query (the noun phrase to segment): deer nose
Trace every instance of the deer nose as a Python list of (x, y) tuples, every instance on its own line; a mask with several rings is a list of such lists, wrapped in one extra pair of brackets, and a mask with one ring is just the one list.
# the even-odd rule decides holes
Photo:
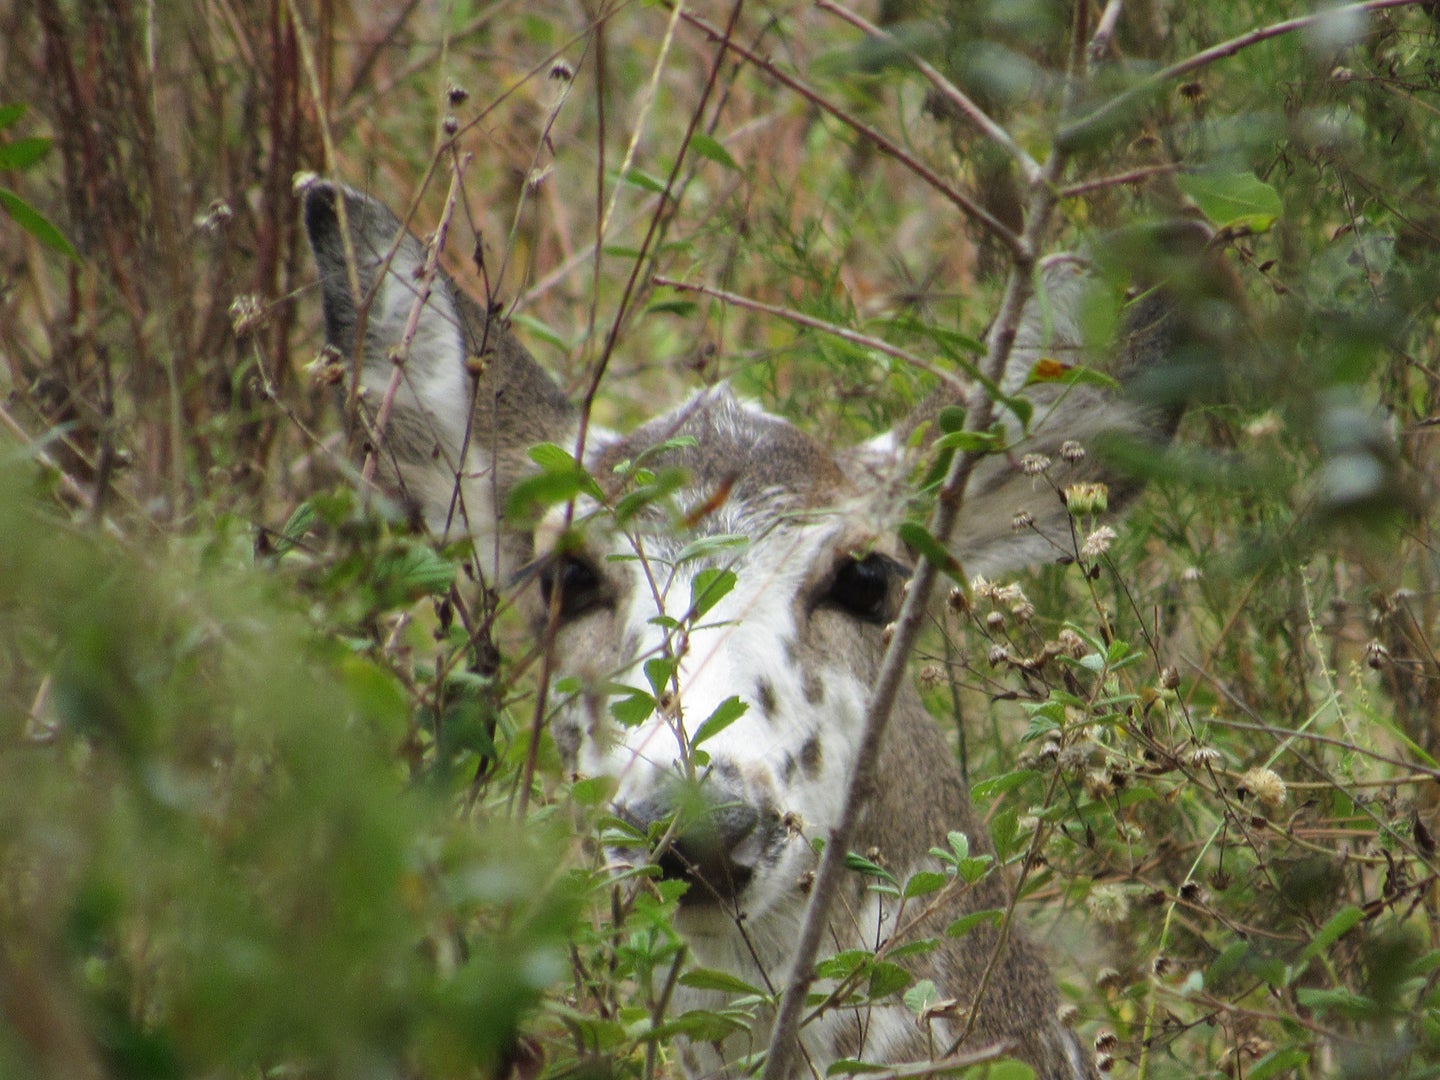
[(750, 882), (768, 846), (783, 831), (778, 813), (765, 814), (734, 792), (708, 787), (698, 799), (693, 792), (683, 799), (671, 792), (657, 794), (637, 802), (615, 806), (616, 815), (647, 834), (656, 823), (675, 821), (675, 828), (665, 830), (670, 836), (651, 858), (660, 869), (662, 879), (688, 881), (691, 886), (680, 902), (686, 906), (733, 902)]

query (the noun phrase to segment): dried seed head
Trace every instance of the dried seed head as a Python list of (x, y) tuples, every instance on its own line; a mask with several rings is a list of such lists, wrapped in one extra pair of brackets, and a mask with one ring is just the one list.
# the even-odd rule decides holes
[(970, 590), (973, 595), (982, 599), (995, 600), (998, 594), (998, 589), (996, 585), (981, 576), (977, 576), (971, 580)]
[(995, 589), (994, 600), (997, 603), (1013, 605), (1017, 603), (1023, 602), (1027, 599), (1021, 586), (1014, 583), (1010, 583)]
[(1100, 1053), (1112, 1052), (1119, 1047), (1119, 1039), (1114, 1032), (1107, 1029), (1103, 1029), (1095, 1035), (1095, 1050)]
[(1007, 662), (1009, 654), (1007, 649), (1003, 644), (996, 643), (991, 646), (987, 654), (987, 661), (993, 667)]
[(1109, 526), (1100, 526), (1091, 532), (1086, 538), (1081, 547), (1081, 557), (1090, 560), (1097, 559), (1105, 554), (1110, 548), (1117, 535), (1114, 529)]
[(1003, 613), (998, 611), (992, 611), (986, 616), (985, 623), (988, 629), (993, 632), (997, 632), (1003, 629), (1005, 625), (1005, 617)]
[(442, 120), (442, 129), (445, 135), (449, 136), (453, 136), (458, 132), (459, 124), (457, 117), (452, 114), (446, 114)]
[(1257, 767), (1249, 770), (1242, 776), (1240, 784), (1242, 790), (1247, 791), (1269, 810), (1276, 810), (1285, 804), (1287, 793), (1287, 786), (1279, 775), (1269, 768)]
[(1072, 629), (1066, 628), (1061, 630), (1057, 636), (1057, 643), (1064, 652), (1076, 659), (1082, 658), (1090, 652), (1089, 647), (1079, 635)]
[(918, 681), (921, 688), (927, 690), (932, 690), (941, 686), (946, 682), (943, 669), (938, 664), (928, 664), (921, 667), (918, 677)]
[(569, 82), (574, 79), (574, 70), (565, 60), (558, 60), (552, 66), (549, 73), (549, 78), (556, 81)]
[(1199, 746), (1193, 746), (1184, 753), (1183, 760), (1190, 766), (1197, 769), (1214, 768), (1222, 766), (1223, 762), (1223, 755), (1217, 750), (1211, 747)]
[(1181, 681), (1181, 677), (1178, 668), (1174, 666), (1167, 666), (1162, 669), (1160, 676), (1159, 683), (1162, 690), (1174, 690), (1178, 688)]
[(1373, 669), (1380, 670), (1388, 666), (1391, 661), (1391, 655), (1387, 647), (1377, 639), (1373, 639), (1367, 643), (1365, 651), (1365, 660), (1367, 665)]
[(1093, 918), (1103, 926), (1120, 926), (1127, 920), (1130, 909), (1130, 897), (1120, 886), (1107, 884), (1093, 886), (1086, 901), (1087, 908)]
[(246, 337), (262, 327), (266, 320), (266, 314), (260, 297), (252, 294), (243, 294), (235, 297), (228, 310), (235, 336), (241, 338)]
[(1058, 1023), (1065, 1027), (1073, 1027), (1079, 1018), (1079, 1008), (1072, 1003), (1063, 1003), (1057, 1007), (1056, 1016)]
[(1027, 600), (1025, 600), (1013, 606), (1011, 610), (1017, 622), (1026, 623), (1030, 621), (1035, 615), (1035, 606)]
[(1097, 988), (1108, 990), (1121, 988), (1124, 984), (1119, 972), (1111, 967), (1103, 967), (1097, 971), (1094, 981)]
[(1015, 512), (1011, 524), (1012, 530), (1018, 531), (1033, 527), (1034, 523), (1033, 515), (1029, 511), (1021, 509)]
[(447, 100), (451, 108), (458, 107), (466, 102), (470, 96), (468, 90), (457, 84), (452, 83), (447, 90)]
[(969, 610), (969, 600), (964, 590), (958, 586), (951, 589), (947, 596), (947, 606), (956, 613), (963, 613)]
[(319, 386), (337, 386), (346, 376), (347, 368), (339, 351), (332, 345), (327, 344), (306, 367), (307, 374)]
[(1100, 800), (1107, 799), (1115, 794), (1115, 786), (1112, 782), (1108, 772), (1092, 771), (1086, 773), (1084, 784), (1087, 792), (1093, 799)]
[(1086, 451), (1082, 444), (1075, 440), (1066, 440), (1062, 445), (1059, 452), (1061, 457), (1065, 462), (1073, 464), (1080, 462), (1086, 457)]
[(1201, 579), (1203, 572), (1197, 567), (1191, 566), (1184, 569), (1180, 575), (1183, 583), (1193, 583)]
[(1194, 904), (1203, 904), (1206, 899), (1204, 889), (1196, 881), (1190, 880), (1183, 883), (1179, 890), (1179, 895), (1182, 900)]
[(1160, 954), (1155, 957), (1152, 963), (1152, 969), (1155, 976), (1159, 978), (1164, 978), (1173, 968), (1173, 961), (1167, 956)]
[(1037, 476), (1043, 474), (1051, 468), (1052, 462), (1048, 456), (1036, 453), (1023, 455), (1020, 461), (1020, 468), (1023, 474), (1029, 476)]
[(1097, 1053), (1095, 1060), (1096, 1070), (1103, 1074), (1108, 1074), (1113, 1070), (1115, 1062), (1111, 1055), (1104, 1053)]

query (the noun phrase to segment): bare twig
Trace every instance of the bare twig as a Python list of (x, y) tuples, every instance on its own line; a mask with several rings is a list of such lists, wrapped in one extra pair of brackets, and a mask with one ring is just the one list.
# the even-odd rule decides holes
[(755, 311), (826, 333), (862, 347), (871, 349), (902, 361), (939, 379), (944, 383), (958, 389), (968, 389), (951, 373), (943, 370), (911, 352), (883, 340), (795, 310), (774, 305), (711, 286), (681, 282), (663, 275), (652, 277), (653, 283), (682, 291), (699, 293), (717, 299), (726, 304)]
[[(816, 107), (830, 115), (870, 142), (883, 153), (894, 158), (995, 236), (1014, 257), (1020, 253), (1020, 239), (1013, 231), (970, 196), (947, 182), (933, 170), (894, 141), (839, 107), (795, 76), (781, 69), (768, 59), (734, 41), (729, 41), (729, 48)], [(723, 32), (690, 12), (683, 12), (681, 17), (687, 22), (714, 38), (719, 38)]]
[(907, 58), (926, 78), (938, 92), (988, 138), (1004, 149), (1020, 168), (1023, 180), (1028, 184), (1034, 184), (1040, 175), (1040, 166), (999, 123), (994, 120), (973, 100), (924, 59), (885, 30), (871, 23), (858, 14), (828, 0), (816, 0), (817, 7), (836, 16), (876, 38), (901, 50)]
[(1057, 145), (1071, 149), (1085, 140), (1127, 107), (1156, 92), (1167, 83), (1207, 66), (1217, 60), (1230, 57), (1255, 44), (1328, 21), (1344, 19), (1381, 10), (1421, 4), (1427, 0), (1367, 0), (1357, 3), (1283, 21), (1248, 32), (1195, 54), (1185, 60), (1157, 71), (1058, 133)]

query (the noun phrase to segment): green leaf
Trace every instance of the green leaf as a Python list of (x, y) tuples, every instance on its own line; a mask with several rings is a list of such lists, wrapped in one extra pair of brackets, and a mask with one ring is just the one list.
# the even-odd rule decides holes
[(593, 483), (584, 471), (573, 467), (573, 459), (569, 471), (545, 471), (521, 480), (512, 487), (507, 497), (505, 515), (508, 520), (522, 522), (533, 515), (550, 507), (568, 502), (586, 490), (587, 482)]
[(1358, 906), (1348, 905), (1330, 918), (1300, 954), (1297, 970), (1303, 967), (1303, 963), (1326, 951), (1363, 919), (1364, 913)]
[(583, 779), (575, 782), (571, 787), (571, 798), (578, 806), (596, 807), (605, 805), (615, 792), (616, 782), (612, 777), (598, 776)]
[(694, 989), (709, 990), (768, 997), (767, 992), (725, 971), (705, 968), (693, 968), (682, 974), (679, 979), (680, 984)]
[(445, 594), (455, 579), (455, 566), (424, 544), (412, 543), (382, 555), (375, 563), (375, 576), (377, 583), (385, 587), (397, 587), (408, 597)]
[(945, 874), (932, 871), (921, 871), (915, 873), (906, 881), (902, 894), (906, 898), (913, 898), (923, 896), (937, 891), (945, 885), (947, 878)]
[(992, 822), (990, 830), (992, 841), (998, 855), (1002, 861), (1008, 858), (1012, 851), (1018, 834), (1018, 815), (1016, 811), (1008, 810), (997, 815)]
[(0, 205), (17, 225), (36, 238), (39, 242), (73, 260), (78, 261), (78, 254), (61, 232), (42, 215), (17, 195), (7, 189), (0, 188)]
[(678, 662), (674, 657), (663, 656), (652, 658), (644, 662), (643, 669), (648, 682), (654, 694), (658, 698), (666, 693), (678, 667)]
[(690, 608), (693, 619), (697, 621), (708, 612), (726, 595), (735, 587), (737, 575), (729, 569), (707, 568), (698, 572), (692, 580)]
[(555, 443), (545, 442), (534, 445), (528, 449), (528, 457), (547, 472), (566, 472), (575, 468), (576, 464), (573, 454)]
[(985, 800), (1012, 790), (1040, 776), (1037, 770), (1021, 769), (975, 784), (971, 791), (972, 799)]
[(1283, 204), (1276, 190), (1249, 172), (1178, 174), (1175, 178), (1178, 187), (1193, 199), (1211, 222), (1222, 228), (1242, 228), (1257, 233), (1266, 232), (1283, 211)]
[(274, 541), (273, 546), (276, 553), (282, 555), (295, 547), (297, 541), (302, 538), (311, 527), (317, 516), (314, 506), (307, 500), (296, 507), (282, 528), (279, 535)]
[(717, 534), (698, 538), (686, 544), (676, 556), (674, 561), (677, 565), (714, 554), (721, 551), (742, 548), (748, 544), (749, 538), (742, 534)]
[(962, 430), (944, 434), (935, 441), (935, 447), (939, 449), (950, 449), (968, 453), (990, 453), (1000, 450), (1004, 445), (1004, 437), (999, 431), (979, 432)]
[(637, 689), (632, 689), (629, 696), (612, 701), (609, 707), (611, 713), (618, 723), (627, 728), (637, 727), (648, 719), (655, 710), (656, 702), (654, 696)]
[(691, 137), (689, 145), (691, 150), (699, 156), (707, 160), (714, 162), (732, 170), (738, 170), (739, 166), (728, 150), (724, 146), (711, 136), (698, 132)]
[(662, 181), (640, 169), (632, 167), (621, 177), (624, 182), (648, 192), (655, 194), (664, 194), (666, 188)]
[(876, 863), (856, 853), (852, 852), (846, 855), (845, 862), (847, 868), (887, 882), (898, 887), (898, 881), (890, 872)]
[(51, 145), (51, 140), (38, 137), (27, 137), (0, 144), (0, 171), (15, 171), (27, 168), (45, 156)]
[(826, 1076), (852, 1075), (887, 1072), (893, 1071), (893, 1066), (866, 1062), (855, 1059), (841, 1058), (831, 1063), (826, 1070)]
[(905, 992), (902, 999), (908, 1008), (918, 1016), (922, 1015), (941, 998), (933, 980), (923, 979), (918, 981)]
[(1257, 1060), (1246, 1073), (1248, 1080), (1266, 1080), (1283, 1072), (1298, 1070), (1309, 1062), (1310, 1058), (1308, 1051), (1293, 1046), (1273, 1051)]
[(700, 726), (691, 739), (691, 746), (695, 747), (722, 731), (748, 712), (749, 704), (740, 700), (739, 696), (731, 696), (723, 701)]
[(0, 130), (10, 126), (22, 118), (26, 110), (26, 105), (17, 103), (12, 105), (0, 106)]
[(957, 583), (963, 584), (964, 576), (961, 564), (923, 525), (915, 522), (906, 522), (899, 526), (899, 538), (908, 546)]
[(887, 961), (879, 961), (874, 964), (870, 974), (868, 989), (868, 996), (873, 1000), (889, 996), (910, 986), (914, 978), (905, 968)]
[(1376, 1006), (1374, 1000), (1345, 989), (1327, 989), (1297, 988), (1295, 992), (1297, 1002), (1302, 1006), (1321, 1012), (1336, 1012), (1348, 1018), (1356, 1018), (1374, 1013)]
[(989, 1080), (1036, 1080), (1036, 1074), (1032, 1066), (1016, 1061), (1007, 1059), (994, 1063), (986, 1074)]
[(945, 935), (951, 937), (961, 937), (967, 934), (977, 927), (984, 924), (999, 925), (1003, 918), (1003, 912), (997, 909), (988, 909), (970, 913), (951, 923), (945, 930)]

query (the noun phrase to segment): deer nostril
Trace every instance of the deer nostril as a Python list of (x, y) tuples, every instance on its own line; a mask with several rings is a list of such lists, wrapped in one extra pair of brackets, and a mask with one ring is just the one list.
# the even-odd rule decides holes
[[(766, 814), (741, 801), (717, 801), (718, 792), (707, 792), (705, 803), (698, 808), (688, 804), (669, 840), (652, 857), (664, 880), (686, 880), (691, 886), (680, 902), (687, 906), (734, 901), (750, 882), (767, 845)], [(616, 814), (647, 833), (652, 825), (677, 816), (675, 800), (661, 795), (636, 804), (616, 806)]]

